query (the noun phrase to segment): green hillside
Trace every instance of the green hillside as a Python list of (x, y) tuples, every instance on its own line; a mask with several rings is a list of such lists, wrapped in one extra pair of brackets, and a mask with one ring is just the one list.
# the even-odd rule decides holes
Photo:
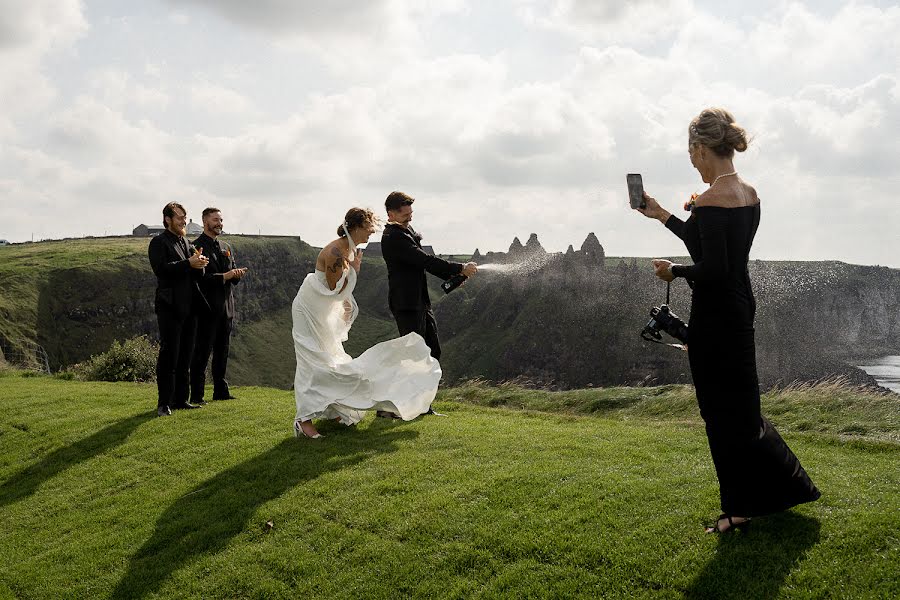
[(322, 423), (325, 440), (296, 440), (289, 434), (294, 405), (290, 392), (246, 386), (235, 390), (240, 398), (162, 419), (151, 418), (155, 388), (148, 384), (83, 383), (0, 373), (0, 598), (550, 598), (894, 598), (900, 593), (899, 417), (895, 398), (830, 387), (791, 390), (764, 397), (764, 405), (823, 493), (821, 501), (756, 521), (747, 532), (721, 537), (702, 534), (702, 524), (717, 513), (718, 493), (702, 427), (688, 401), (691, 391), (682, 387), (532, 392), (508, 385), (498, 388), (476, 383), (443, 391), (436, 406), (449, 417), (426, 417), (407, 423), (368, 418), (354, 428)]
[(43, 321), (55, 319), (49, 307), (56, 303), (51, 300), (50, 286), (68, 274), (75, 281), (78, 273), (97, 273), (98, 280), (107, 282), (107, 289), (98, 289), (97, 294), (122, 294), (126, 292), (118, 286), (109, 286), (108, 274), (120, 265), (125, 268), (136, 268), (140, 259), (146, 252), (146, 241), (129, 238), (108, 238), (103, 240), (83, 239), (11, 246), (0, 248), (0, 350), (8, 354), (22, 349), (26, 340), (38, 340)]
[[(113, 340), (123, 340), (138, 334), (158, 335), (152, 307), (155, 281), (146, 257), (147, 238), (104, 238), (45, 242), (0, 248), (0, 362), (5, 355), (28, 356), (28, 341), (38, 342), (48, 352), (53, 370), (84, 360), (92, 355), (106, 350)], [(239, 315), (232, 343), (229, 375), (233, 382), (289, 388), (293, 379), (294, 362), (291, 336), (290, 304), (305, 275), (312, 270), (318, 250), (294, 237), (228, 237), (240, 264), (250, 266), (250, 274), (236, 290)], [(387, 308), (386, 270), (382, 258), (366, 258), (357, 295), (362, 312), (345, 347), (354, 357), (378, 341), (396, 337), (396, 327)]]

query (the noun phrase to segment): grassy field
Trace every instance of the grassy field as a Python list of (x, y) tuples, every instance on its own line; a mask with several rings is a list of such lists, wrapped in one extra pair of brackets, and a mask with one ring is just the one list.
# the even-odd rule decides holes
[(145, 384), (84, 383), (0, 373), (0, 597), (39, 598), (396, 598), (400, 597), (485, 598), (555, 597), (616, 598), (893, 598), (900, 594), (900, 471), (896, 397), (865, 395), (831, 386), (781, 391), (764, 399), (764, 405), (823, 493), (821, 501), (756, 521), (748, 532), (722, 537), (703, 535), (701, 525), (717, 513), (718, 492), (703, 430), (691, 408), (689, 387), (637, 388), (549, 393), (475, 383), (441, 392), (437, 406), (448, 418), (428, 417), (407, 423), (368, 418), (354, 428), (322, 423), (325, 440), (296, 440), (289, 434), (294, 402), (290, 392), (263, 388), (237, 388), (238, 399), (161, 419), (151, 418), (155, 388)]

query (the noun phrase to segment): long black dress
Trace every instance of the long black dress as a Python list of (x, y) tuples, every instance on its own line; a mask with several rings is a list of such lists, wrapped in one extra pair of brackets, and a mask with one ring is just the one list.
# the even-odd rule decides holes
[(756, 306), (748, 272), (748, 257), (760, 218), (760, 204), (735, 208), (707, 206), (695, 208), (691, 217), (685, 222), (672, 215), (665, 226), (683, 240), (695, 264), (673, 266), (673, 275), (691, 280), (693, 288), (688, 337), (688, 356), (701, 415), (705, 423), (710, 449), (719, 481), (722, 512), (746, 518), (782, 511), (795, 505), (816, 500), (820, 495), (798, 460), (770, 422), (761, 415), (754, 337), (754, 318)]

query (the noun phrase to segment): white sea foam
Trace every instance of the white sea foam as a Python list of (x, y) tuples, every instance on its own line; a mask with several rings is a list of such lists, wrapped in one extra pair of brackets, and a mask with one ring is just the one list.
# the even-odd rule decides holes
[(867, 364), (857, 366), (876, 379), (878, 384), (895, 392), (900, 394), (900, 356), (892, 355), (894, 356), (886, 356), (878, 359), (867, 361)]

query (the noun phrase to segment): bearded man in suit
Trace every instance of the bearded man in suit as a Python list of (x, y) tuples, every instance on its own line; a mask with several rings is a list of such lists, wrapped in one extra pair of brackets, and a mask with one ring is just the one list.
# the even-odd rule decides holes
[(222, 234), (224, 222), (219, 208), (209, 207), (202, 212), (203, 232), (193, 243), (194, 247), (202, 252), (209, 260), (200, 285), (202, 291), (208, 302), (208, 309), (201, 306), (197, 312), (197, 337), (191, 369), (191, 401), (195, 404), (204, 405), (205, 377), (207, 365), (212, 354), (213, 400), (234, 399), (225, 378), (231, 336), (235, 314), (234, 287), (246, 273), (247, 268), (236, 268), (235, 257), (229, 244), (222, 242), (217, 238)]
[(193, 251), (185, 239), (187, 214), (183, 206), (176, 202), (171, 202), (163, 208), (163, 222), (166, 229), (149, 242), (148, 257), (157, 281), (154, 305), (160, 331), (160, 346), (156, 370), (158, 391), (157, 416), (171, 416), (171, 409), (190, 409), (199, 407), (189, 402), (189, 373), (196, 329), (194, 313), (199, 307), (208, 306), (198, 284), (208, 263), (207, 257), (200, 252)]
[[(396, 191), (388, 195), (385, 202), (388, 219), (381, 241), (381, 251), (387, 266), (389, 289), (389, 307), (395, 319), (400, 336), (415, 332), (422, 336), (435, 359), (440, 360), (441, 350), (436, 321), (432, 310), (427, 285), (426, 271), (444, 280), (461, 273), (469, 278), (477, 272), (477, 265), (472, 262), (464, 264), (447, 261), (424, 251), (421, 242), (422, 236), (415, 231), (411, 224), (413, 213), (412, 205), (415, 199), (402, 192)], [(378, 411), (379, 416), (391, 416), (391, 414)], [(430, 408), (427, 414), (434, 414)]]

